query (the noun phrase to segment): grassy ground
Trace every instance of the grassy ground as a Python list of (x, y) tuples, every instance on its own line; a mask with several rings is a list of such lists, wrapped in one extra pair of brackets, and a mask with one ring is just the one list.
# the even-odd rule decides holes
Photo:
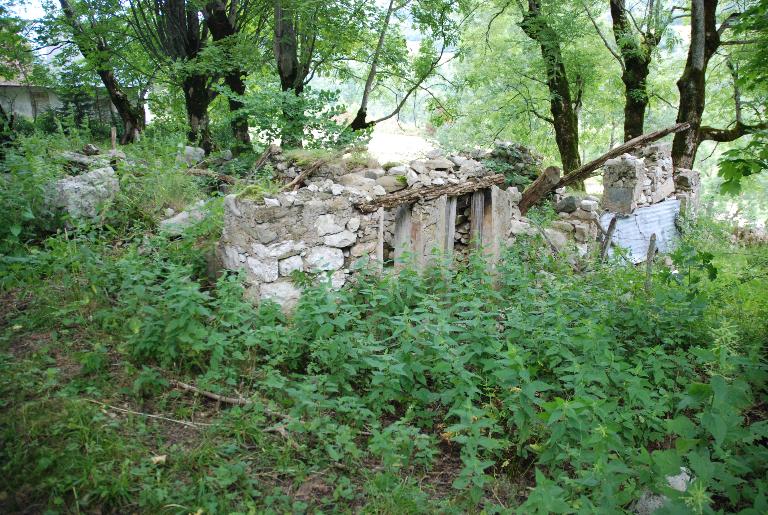
[[(529, 513), (622, 512), (647, 490), (669, 495), (672, 512), (763, 512), (766, 505), (766, 342), (768, 338), (768, 248), (730, 243), (726, 230), (705, 220), (691, 228), (670, 269), (657, 262), (650, 290), (643, 270), (584, 257), (578, 273), (534, 238), (512, 248), (494, 276), (476, 259), (461, 271), (438, 267), (420, 275), (406, 268), (396, 278), (368, 275), (339, 294), (310, 285), (292, 318), (270, 305), (255, 308), (243, 300), (239, 276), (211, 277), (205, 262), (221, 229), (218, 190), (202, 179), (189, 176), (174, 162), (175, 147), (150, 141), (131, 150), (133, 163), (119, 172), (123, 194), (97, 224), (54, 232), (39, 207), (37, 185), (62, 172), (45, 157), (58, 146), (30, 137), (10, 160), (2, 194), (6, 230), (0, 275), (0, 509), (5, 513), (232, 513), (315, 512), (413, 513), (518, 512)], [(213, 198), (212, 215), (176, 240), (157, 233), (156, 224), (166, 210), (206, 197)], [(687, 467), (695, 478), (685, 494), (668, 490), (662, 478)], [(245, 402), (218, 401), (185, 388), (179, 382)], [(229, 165), (228, 172), (248, 173), (246, 161)]]

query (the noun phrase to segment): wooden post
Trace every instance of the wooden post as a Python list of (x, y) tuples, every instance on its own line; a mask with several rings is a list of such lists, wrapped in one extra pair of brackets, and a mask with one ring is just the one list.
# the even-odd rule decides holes
[(410, 233), (411, 251), (413, 254), (413, 260), (416, 269), (421, 270), (424, 266), (426, 262), (425, 249), (423, 234), (424, 226), (424, 219), (423, 206), (416, 204), (411, 207), (411, 220)]
[(112, 152), (116, 151), (116, 135), (117, 137), (116, 127), (112, 126), (111, 129), (111, 140)]
[(615, 231), (617, 222), (617, 215), (614, 215), (610, 222), (606, 233), (604, 239), (600, 255), (600, 262), (604, 261), (608, 250), (611, 244), (612, 236)]
[(485, 210), (485, 192), (481, 190), (474, 192), (471, 197), (470, 218), (470, 244), (476, 248), (481, 248), (483, 241), (483, 230)]
[(411, 205), (402, 205), (397, 208), (395, 215), (395, 223), (393, 231), (393, 241), (395, 265), (397, 267), (402, 265), (402, 257), (404, 253), (410, 250), (411, 244)]
[(646, 275), (645, 286), (646, 292), (650, 292), (651, 287), (652, 283), (652, 273), (653, 261), (656, 251), (656, 235), (657, 234), (653, 233), (650, 238), (649, 245), (646, 257)]
[(379, 207), (378, 214), (378, 237), (376, 251), (376, 258), (379, 264), (379, 269), (383, 268), (384, 260), (384, 209)]
[(457, 202), (457, 197), (448, 197), (446, 206), (445, 227), (444, 231), (445, 235), (445, 241), (444, 250), (446, 257), (450, 258), (453, 253), (454, 244)]

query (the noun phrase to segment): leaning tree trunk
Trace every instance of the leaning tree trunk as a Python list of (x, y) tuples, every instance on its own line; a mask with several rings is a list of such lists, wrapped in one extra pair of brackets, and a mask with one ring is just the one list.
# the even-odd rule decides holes
[(185, 104), (189, 129), (187, 134), (189, 142), (193, 144), (198, 145), (204, 149), (206, 154), (210, 153), (212, 149), (212, 143), (209, 126), (208, 108), (211, 100), (207, 77), (202, 75), (189, 75), (183, 81), (182, 86), (184, 90)]
[(376, 75), (378, 63), (384, 44), (392, 13), (394, 9), (394, 0), (390, 0), (385, 17), (382, 24), (376, 48), (372, 57), (369, 71), (364, 88), (360, 105), (356, 115), (349, 128), (354, 131), (367, 129), (373, 124), (366, 121), (367, 115), (367, 110), (369, 98)]
[[(220, 41), (236, 34), (237, 29), (228, 15), (225, 3), (220, 1), (216, 1), (206, 4), (209, 15), (206, 19), (206, 24), (211, 32), (212, 37), (214, 41)], [(237, 145), (232, 149), (234, 154), (238, 154), (242, 151), (251, 149), (251, 143), (248, 131), (248, 117), (242, 110), (244, 106), (243, 102), (237, 98), (228, 97), (229, 110), (232, 115), (231, 126)], [(246, 89), (244, 77), (248, 72), (237, 66), (227, 72), (224, 78), (225, 85), (238, 97), (244, 96)]]
[(624, 142), (628, 141), (644, 133), (644, 119), (649, 99), (647, 91), (647, 80), (651, 58), (651, 48), (657, 44), (655, 36), (649, 32), (644, 43), (636, 40), (628, 19), (625, 0), (610, 0), (610, 9), (612, 20), (614, 36), (623, 62), (622, 81), (625, 87), (624, 126)]
[(139, 106), (134, 106), (130, 101), (127, 95), (119, 86), (112, 70), (103, 68), (98, 70), (99, 75), (108, 92), (111, 101), (119, 115), (123, 124), (123, 133), (120, 140), (121, 145), (136, 141), (139, 133), (144, 129), (145, 123), (145, 115), (143, 107)]
[(72, 29), (76, 46), (89, 64), (94, 66), (108, 93), (111, 101), (122, 121), (124, 131), (119, 143), (126, 144), (135, 141), (138, 134), (144, 129), (145, 117), (143, 106), (134, 106), (123, 89), (119, 85), (112, 68), (106, 65), (104, 56), (110, 54), (110, 50), (103, 37), (95, 36), (97, 41), (90, 40), (81, 25), (73, 8), (68, 0), (59, 0), (66, 18)]
[(719, 46), (720, 40), (716, 24), (717, 0), (691, 0), (691, 33), (689, 50), (684, 71), (677, 84), (680, 95), (677, 122), (688, 122), (691, 128), (675, 135), (672, 148), (672, 157), (675, 168), (692, 168), (700, 141), (700, 130), (702, 117), (705, 106), (706, 72), (709, 60)]
[[(521, 27), (528, 36), (539, 44), (547, 75), (547, 84), (550, 100), (550, 110), (552, 115), (556, 141), (564, 170), (567, 173), (580, 167), (578, 116), (572, 100), (570, 88), (566, 71), (563, 61), (558, 36), (541, 15), (541, 9), (539, 0), (528, 0), (528, 11), (524, 14)], [(582, 184), (575, 186), (584, 188)]]

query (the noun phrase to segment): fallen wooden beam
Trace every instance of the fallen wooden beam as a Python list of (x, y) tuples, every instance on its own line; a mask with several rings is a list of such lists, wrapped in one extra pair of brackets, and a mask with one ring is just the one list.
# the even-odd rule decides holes
[(599, 168), (608, 160), (620, 156), (629, 151), (653, 142), (670, 134), (680, 132), (689, 128), (691, 124), (684, 122), (653, 132), (641, 135), (619, 146), (612, 149), (606, 153), (575, 170), (565, 175), (556, 186), (556, 188), (564, 187), (584, 180), (590, 177), (595, 170)]
[(372, 213), (381, 207), (389, 209), (406, 204), (411, 204), (416, 202), (433, 200), (445, 195), (453, 197), (471, 193), (495, 185), (499, 185), (505, 183), (505, 177), (502, 173), (489, 176), (472, 179), (459, 184), (450, 184), (403, 190), (385, 195), (368, 202), (359, 202), (354, 205), (363, 213)]
[(526, 189), (523, 194), (518, 206), (522, 214), (525, 214), (531, 206), (548, 192), (553, 190), (560, 179), (561, 170), (557, 167), (547, 167), (542, 174), (537, 177)]
[[(622, 155), (632, 150), (646, 145), (670, 134), (680, 132), (690, 127), (688, 121), (668, 127), (664, 129), (639, 136), (619, 146), (614, 148), (597, 158), (565, 175), (556, 184), (551, 184), (551, 179), (538, 177), (523, 193), (520, 205), (521, 214), (525, 214), (529, 208), (539, 202), (550, 191), (580, 182), (590, 177), (608, 160)], [(548, 174), (546, 169), (542, 175)]]

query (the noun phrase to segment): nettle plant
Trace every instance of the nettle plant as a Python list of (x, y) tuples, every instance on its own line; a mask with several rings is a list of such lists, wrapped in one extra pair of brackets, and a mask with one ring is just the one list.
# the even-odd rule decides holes
[[(768, 430), (760, 399), (765, 398), (766, 368), (763, 354), (737, 342), (739, 318), (708, 316), (722, 292), (708, 286), (714, 276), (711, 256), (682, 246), (671, 274), (658, 267), (649, 290), (644, 272), (614, 262), (580, 274), (532, 240), (511, 248), (493, 271), (476, 255), (460, 270), (441, 263), (418, 274), (408, 266), (389, 276), (363, 270), (349, 287), (333, 293), (322, 277), (306, 278), (304, 295), (290, 318), (269, 302), (255, 308), (243, 298), (240, 276), (226, 275), (213, 282), (204, 275), (196, 229), (178, 240), (142, 236), (130, 241), (118, 255), (87, 239), (61, 239), (35, 261), (48, 277), (65, 276), (68, 271), (79, 278), (68, 291), (102, 305), (90, 318), (113, 336), (142, 372), (133, 388), (138, 395), (162, 391), (168, 373), (192, 374), (200, 386), (217, 391), (250, 388), (256, 412), (265, 405), (290, 417), (283, 422), (297, 453), (318, 468), (337, 462), (353, 468), (374, 456), (388, 474), (416, 474), (435, 466), (441, 453), (455, 453), (462, 461), (452, 483), (469, 505), (493, 508), (488, 492), (494, 481), (535, 481), (535, 489), (518, 500), (526, 512), (565, 512), (627, 509), (646, 489), (667, 495), (676, 511), (763, 510)], [(684, 466), (693, 478), (686, 493), (669, 490), (663, 477), (678, 474)]]
[(476, 256), (465, 270), (435, 267), (421, 275), (405, 268), (395, 277), (363, 276), (353, 288), (334, 294), (322, 286), (308, 288), (290, 322), (259, 325), (249, 337), (263, 380), (257, 384), (267, 397), (286, 399), (296, 421), (290, 428), (307, 436), (300, 441), (319, 459), (354, 462), (359, 459), (359, 436), (368, 433), (368, 449), (390, 469), (429, 467), (436, 450), (436, 437), (459, 452), (464, 465), (453, 484), (478, 503), (491, 479), (518, 469), (510, 464), (530, 464), (540, 479), (525, 508), (548, 511), (627, 507), (645, 489), (665, 492), (663, 477), (687, 466), (696, 476), (693, 490), (673, 497), (683, 505), (705, 510), (714, 505), (747, 506), (760, 501), (759, 490), (741, 487), (737, 479), (765, 470), (758, 459), (746, 458), (758, 450), (764, 425), (751, 425), (739, 415), (755, 402), (751, 388), (763, 388), (765, 365), (746, 359), (728, 361), (730, 376), (750, 370), (750, 380), (735, 381), (713, 373), (709, 328), (701, 321), (706, 304), (694, 275), (705, 282), (710, 272), (705, 264), (688, 271), (683, 285), (658, 276), (650, 293), (644, 289), (644, 276), (634, 269), (613, 266), (579, 277), (532, 246), (521, 245), (510, 251), (494, 275)]

